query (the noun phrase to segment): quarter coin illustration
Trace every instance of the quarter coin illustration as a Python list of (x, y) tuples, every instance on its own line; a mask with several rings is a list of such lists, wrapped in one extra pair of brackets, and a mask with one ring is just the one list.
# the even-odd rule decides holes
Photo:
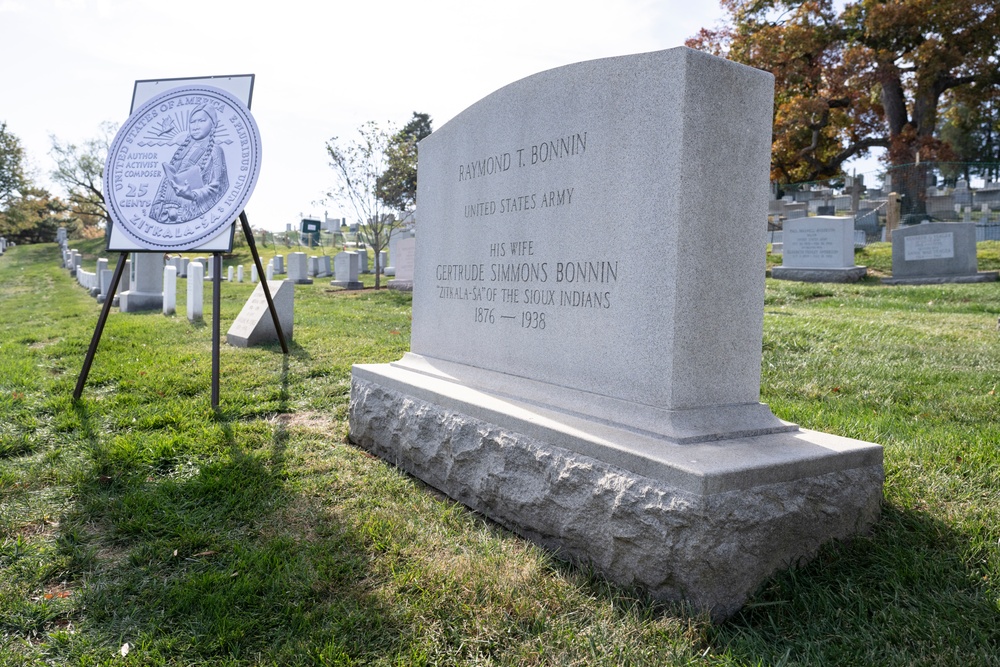
[(195, 248), (214, 238), (239, 217), (255, 187), (260, 168), (260, 138), (258, 128), (246, 105), (226, 91), (206, 85), (190, 85), (171, 89), (149, 100), (130, 116), (113, 141), (105, 167), (104, 184), (105, 199), (114, 225), (142, 248), (152, 250), (177, 251)]

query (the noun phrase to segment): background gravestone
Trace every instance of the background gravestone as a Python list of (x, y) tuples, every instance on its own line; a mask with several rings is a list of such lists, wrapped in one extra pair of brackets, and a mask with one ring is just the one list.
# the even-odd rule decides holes
[(97, 285), (91, 291), (91, 296), (96, 297), (99, 303), (103, 303), (109, 290), (109, 285), (103, 279), (103, 272), (108, 270), (108, 258), (98, 258), (96, 266)]
[(333, 258), (334, 270), (334, 279), (330, 285), (341, 287), (352, 290), (362, 289), (363, 285), (359, 280), (359, 257), (358, 253), (344, 251), (339, 253)]
[(396, 231), (390, 237), (388, 244), (389, 249), (388, 254), (388, 263), (385, 268), (385, 275), (390, 276), (395, 276), (395, 265), (398, 254), (396, 247), (399, 242), (413, 237), (414, 233), (412, 229), (401, 229)]
[[(263, 284), (258, 284), (226, 334), (227, 344), (238, 347), (246, 347), (279, 340), (263, 289)], [(270, 281), (268, 285), (285, 340), (290, 342), (293, 333), (294, 305), (294, 283), (290, 280)]]
[(150, 310), (161, 310), (163, 303), (163, 276), (164, 258), (161, 253), (132, 253), (131, 264), (132, 275), (128, 289), (120, 293), (119, 307), (121, 312), (136, 312)]
[(894, 231), (892, 239), (892, 277), (881, 280), (886, 284), (933, 284), (953, 282), (982, 282), (997, 281), (997, 271), (978, 272), (976, 229), (975, 223), (928, 223), (903, 227)]
[(413, 289), (413, 284), (415, 249), (416, 239), (411, 235), (396, 242), (393, 249), (394, 264), (394, 279), (388, 282), (388, 288), (403, 291), (409, 291)]
[(187, 290), (187, 319), (192, 322), (203, 320), (204, 290), (204, 264), (200, 261), (192, 261), (188, 267)]
[[(312, 284), (313, 282), (308, 276), (308, 258), (306, 254), (301, 252), (293, 252), (288, 255), (288, 279), (293, 281), (294, 284)], [(277, 269), (275, 273), (280, 273)]]
[(177, 277), (177, 266), (172, 263), (164, 267), (163, 284), (163, 296), (162, 313), (165, 315), (173, 315), (176, 311)]
[(782, 265), (773, 267), (771, 272), (772, 278), (812, 282), (850, 282), (858, 280), (867, 274), (867, 267), (854, 265), (855, 233), (853, 217), (816, 216), (785, 221), (782, 233)]
[[(681, 599), (719, 619), (731, 615), (772, 572), (813, 556), (822, 543), (867, 529), (879, 514), (883, 473), (880, 446), (801, 429), (781, 420), (759, 401), (764, 292), (764, 225), (767, 209), (773, 86), (772, 75), (686, 48), (585, 62), (540, 73), (507, 86), (474, 104), (421, 142), (419, 167), (420, 243), (416, 246), (411, 351), (394, 363), (353, 366), (349, 438), (489, 517), (568, 558), (588, 563), (617, 583), (642, 586), (660, 599)], [(643, 220), (657, 210), (657, 223), (607, 242), (609, 220)], [(643, 270), (658, 266), (658, 280), (650, 282)]]

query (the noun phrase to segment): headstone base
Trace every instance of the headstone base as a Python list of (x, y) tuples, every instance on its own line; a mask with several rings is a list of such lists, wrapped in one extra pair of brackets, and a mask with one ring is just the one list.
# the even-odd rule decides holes
[(796, 430), (680, 445), (647, 434), (470, 388), (445, 379), (384, 364), (353, 367), (349, 420), (351, 441), (396, 465), (493, 520), (573, 561), (590, 564), (615, 583), (641, 586), (657, 599), (683, 602), (719, 621), (731, 616), (772, 573), (809, 560), (824, 543), (866, 531), (878, 519), (884, 477), (881, 446), (785, 425)]
[(152, 293), (146, 293), (129, 290), (121, 293), (119, 299), (119, 306), (120, 312), (137, 312), (151, 310), (162, 310), (163, 302), (162, 292)]
[(973, 274), (961, 275), (935, 276), (928, 276), (905, 278), (883, 278), (881, 282), (888, 285), (914, 285), (929, 284), (962, 283), (996, 282), (1000, 276), (1000, 272), (994, 271), (987, 271)]
[(776, 266), (771, 269), (771, 277), (775, 279), (805, 282), (834, 282), (838, 283), (855, 282), (867, 275), (867, 266), (857, 266), (841, 268), (801, 268)]
[(339, 287), (344, 288), (350, 290), (360, 290), (364, 288), (363, 283), (355, 281), (339, 281), (335, 280), (330, 282), (331, 286)]
[(387, 282), (387, 288), (400, 291), (413, 291), (413, 280), (391, 280)]

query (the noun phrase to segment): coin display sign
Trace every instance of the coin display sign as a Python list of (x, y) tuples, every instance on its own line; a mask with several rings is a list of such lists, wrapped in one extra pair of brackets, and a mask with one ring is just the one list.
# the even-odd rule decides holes
[(230, 93), (218, 88), (202, 85), (189, 85), (171, 89), (150, 99), (130, 116), (113, 141), (105, 167), (104, 192), (114, 226), (142, 248), (148, 250), (179, 251), (194, 249), (217, 236), (238, 218), (254, 189), (260, 170), (260, 138), (257, 126), (247, 107)]

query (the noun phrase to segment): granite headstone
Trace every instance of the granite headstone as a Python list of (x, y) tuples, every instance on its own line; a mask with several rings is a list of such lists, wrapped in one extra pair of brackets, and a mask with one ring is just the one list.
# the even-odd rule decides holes
[(902, 227), (894, 232), (892, 240), (892, 278), (882, 278), (884, 284), (928, 284), (982, 282), (997, 281), (998, 271), (978, 271), (976, 228), (975, 223), (928, 223)]
[[(353, 366), (349, 417), (350, 439), (475, 509), (570, 559), (586, 562), (615, 582), (644, 587), (658, 599), (683, 600), (718, 619), (732, 615), (771, 573), (813, 556), (824, 542), (866, 530), (879, 515), (883, 475), (881, 446), (802, 429), (780, 419), (759, 401), (764, 292), (764, 242), (772, 120), (773, 77), (765, 72), (683, 48), (579, 63), (530, 76), (500, 89), (467, 109), (419, 143), (420, 242), (416, 248), (411, 352), (395, 363)], [(658, 222), (607, 244), (609, 220), (646, 221), (655, 210)], [(657, 281), (647, 279), (649, 266), (658, 266)]]
[(854, 257), (855, 243), (854, 216), (815, 216), (784, 221), (782, 238), (782, 265), (772, 267), (772, 278), (812, 282), (850, 282), (858, 280), (867, 274), (867, 268), (855, 264)]

